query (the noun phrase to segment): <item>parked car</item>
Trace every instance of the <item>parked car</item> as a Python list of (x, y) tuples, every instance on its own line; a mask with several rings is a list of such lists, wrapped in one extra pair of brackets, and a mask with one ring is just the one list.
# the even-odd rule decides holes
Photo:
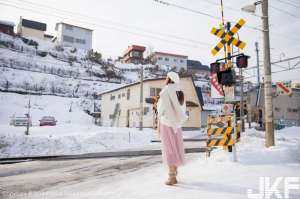
[(23, 117), (13, 117), (10, 122), (10, 125), (17, 126), (27, 126), (27, 125), (29, 121), (29, 126), (32, 126), (32, 122), (31, 118)]
[(44, 116), (40, 121), (39, 119), (40, 125), (41, 126), (55, 126), (57, 122), (53, 116)]

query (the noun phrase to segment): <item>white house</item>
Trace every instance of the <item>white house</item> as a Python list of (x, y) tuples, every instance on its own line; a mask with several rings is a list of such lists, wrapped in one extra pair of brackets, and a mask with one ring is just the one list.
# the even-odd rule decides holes
[(182, 68), (185, 70), (187, 70), (187, 64), (188, 56), (175, 54), (160, 52), (154, 52), (151, 56), (151, 60), (154, 64), (160, 66), (161, 68), (166, 66), (167, 70), (170, 70), (174, 68), (178, 71)]
[(61, 22), (56, 24), (55, 30), (57, 31), (57, 35), (55, 39), (54, 40), (58, 45), (72, 47), (76, 47), (76, 48), (88, 50), (92, 49), (92, 34), (93, 30), (73, 25)]
[[(140, 106), (140, 82), (134, 82), (136, 83), (129, 84), (122, 87), (104, 92), (100, 94), (101, 98), (101, 122), (103, 126), (128, 127), (139, 127), (139, 116), (141, 111)], [(183, 127), (187, 129), (199, 129), (201, 125), (201, 114), (203, 103), (201, 90), (195, 87), (193, 80), (191, 76), (184, 77), (181, 77), (180, 82), (181, 88), (185, 95), (187, 110), (188, 120), (184, 123)], [(145, 79), (143, 82), (143, 127), (150, 128), (155, 126), (155, 122), (153, 108), (153, 104), (148, 101), (155, 96), (157, 96), (165, 84), (165, 78), (157, 78), (153, 79)]]

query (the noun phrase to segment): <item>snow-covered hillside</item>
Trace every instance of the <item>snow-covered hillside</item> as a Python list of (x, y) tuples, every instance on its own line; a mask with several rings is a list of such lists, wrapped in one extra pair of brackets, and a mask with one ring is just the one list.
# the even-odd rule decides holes
[(101, 57), (96, 59), (92, 51), (87, 52), (83, 50), (67, 47), (56, 47), (52, 43), (44, 41), (38, 41), (38, 47), (33, 46), (19, 38), (0, 33), (0, 89), (6, 91), (19, 91), (35, 93), (48, 94), (63, 96), (91, 96), (97, 93), (116, 87), (121, 86), (122, 77), (119, 70), (108, 63), (102, 61)]

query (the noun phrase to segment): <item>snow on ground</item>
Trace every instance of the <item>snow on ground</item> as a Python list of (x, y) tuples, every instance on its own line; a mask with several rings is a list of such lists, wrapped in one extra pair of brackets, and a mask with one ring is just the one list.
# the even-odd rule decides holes
[(139, 129), (117, 128), (102, 127), (90, 125), (81, 125), (68, 124), (64, 125), (59, 125), (55, 127), (34, 127), (30, 129), (30, 135), (28, 136), (24, 135), (25, 128), (10, 127), (4, 126), (0, 126), (0, 157), (14, 157), (29, 156), (52, 155), (64, 155), (79, 154), (100, 152), (107, 151), (117, 151), (132, 148), (136, 148), (151, 144), (151, 139), (154, 135), (150, 129), (142, 131), (144, 132), (142, 133), (137, 130)]
[[(33, 125), (30, 129), (30, 136), (25, 135), (25, 127), (16, 127), (8, 125), (12, 116), (19, 117), (27, 113), (27, 107), (29, 96), (9, 93), (0, 93), (0, 158), (7, 157), (33, 156), (46, 155), (62, 155), (87, 153), (109, 151), (117, 151), (132, 148), (142, 148), (147, 145), (152, 145), (151, 140), (157, 140), (157, 133), (151, 129), (146, 129), (141, 132), (136, 128), (114, 128), (97, 126), (93, 124), (93, 118), (82, 110), (90, 106), (90, 101), (80, 98), (73, 98), (50, 96), (41, 96), (31, 95), (31, 108), (30, 112)], [(54, 116), (57, 121), (57, 126), (39, 126), (39, 120), (44, 116)], [(195, 137), (202, 134), (200, 131), (188, 131), (184, 133), (184, 137)], [(72, 112), (69, 111), (72, 103)]]
[[(180, 199), (184, 198), (195, 199), (212, 199), (216, 198), (225, 199), (243, 199), (248, 198), (247, 193), (248, 189), (252, 189), (255, 194), (259, 193), (259, 177), (270, 177), (272, 185), (277, 177), (296, 177), (300, 178), (300, 127), (293, 127), (282, 130), (276, 132), (276, 146), (268, 148), (264, 148), (264, 132), (258, 132), (252, 129), (248, 129), (246, 133), (242, 135), (241, 142), (238, 144), (237, 151), (238, 162), (232, 162), (232, 154), (219, 149), (213, 151), (210, 158), (206, 159), (205, 154), (200, 154), (188, 155), (186, 165), (179, 169), (179, 183), (175, 186), (167, 186), (163, 184), (167, 176), (167, 171), (161, 164), (157, 164), (129, 173), (123, 173), (107, 178), (99, 178), (95, 177), (81, 182), (50, 187), (37, 194), (32, 194), (38, 198), (42, 194), (49, 194), (46, 198), (64, 198), (97, 199), (101, 198), (110, 199), (131, 199), (136, 198), (141, 199), (145, 198), (166, 199)], [(300, 189), (295, 190), (290, 190), (289, 199), (300, 199)], [(284, 185), (282, 180), (277, 187), (283, 199)], [(276, 198), (274, 195), (269, 198)]]
[[(24, 135), (25, 127), (19, 127), (9, 126), (10, 119), (13, 115), (16, 117), (23, 116), (27, 111), (27, 107), (29, 96), (9, 93), (0, 93), (0, 157), (25, 156), (69, 154), (77, 154), (94, 152), (98, 152), (123, 148), (136, 147), (141, 146), (146, 143), (150, 143), (152, 137), (150, 131), (145, 131), (141, 134), (137, 129), (115, 128), (105, 128), (94, 125), (92, 117), (85, 113), (83, 109), (87, 102), (84, 99), (49, 96), (31, 96), (31, 109), (30, 113), (32, 117), (33, 127), (30, 128), (30, 136)], [(48, 115), (54, 116), (57, 121), (57, 126), (38, 126), (41, 118)], [(72, 103), (72, 112), (69, 111)]]

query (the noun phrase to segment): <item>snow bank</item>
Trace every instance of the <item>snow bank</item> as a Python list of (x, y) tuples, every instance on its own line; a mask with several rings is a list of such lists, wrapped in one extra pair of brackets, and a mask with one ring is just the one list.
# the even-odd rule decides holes
[(120, 128), (111, 128), (107, 127), (105, 128), (92, 125), (88, 126), (69, 124), (64, 125), (60, 125), (52, 127), (32, 127), (30, 130), (30, 135), (26, 136), (24, 133), (25, 128), (15, 127), (0, 126), (0, 157), (13, 157), (30, 156), (53, 155), (65, 155), (89, 153), (108, 151), (116, 151), (124, 149), (141, 147), (150, 143), (154, 132), (149, 129), (142, 132), (138, 131), (138, 129)]

